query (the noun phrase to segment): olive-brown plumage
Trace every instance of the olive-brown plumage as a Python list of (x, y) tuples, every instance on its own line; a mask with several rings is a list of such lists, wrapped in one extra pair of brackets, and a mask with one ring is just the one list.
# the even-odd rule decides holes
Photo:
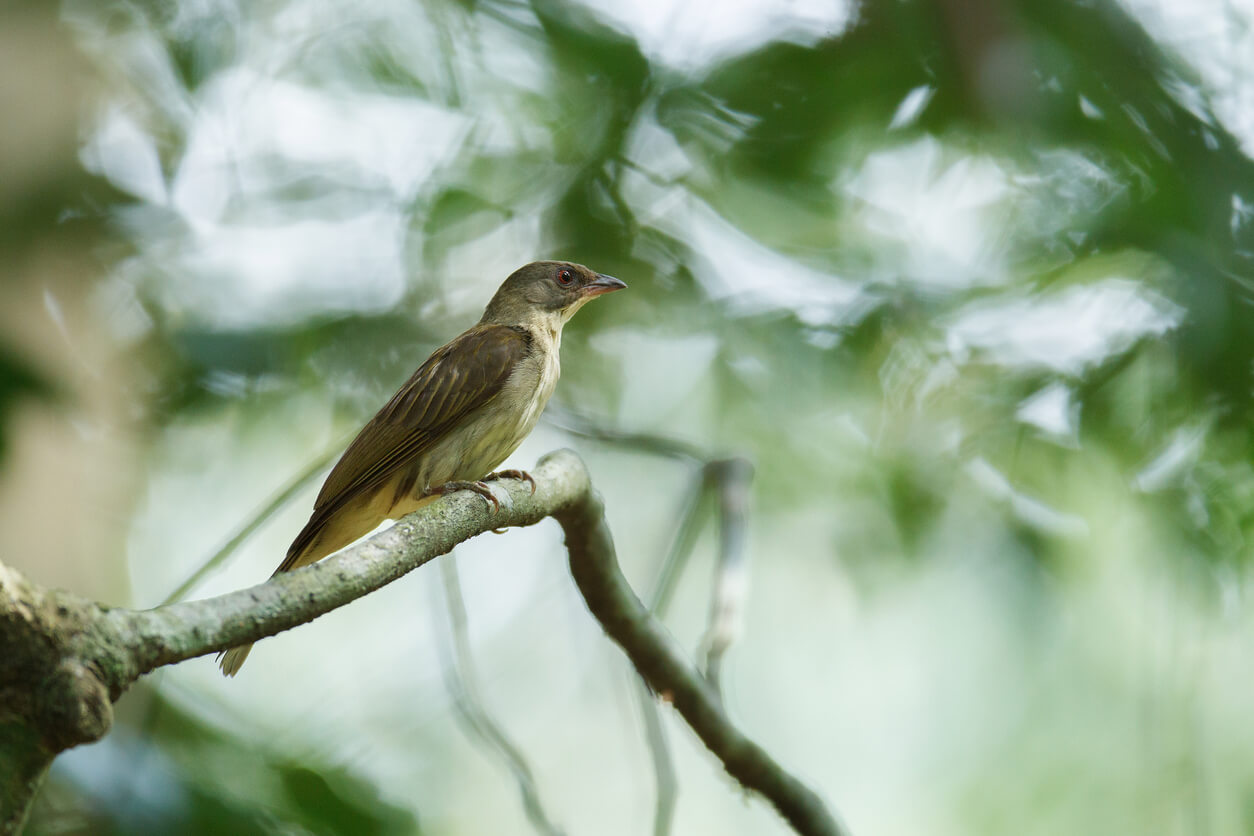
[[(480, 322), (434, 352), (358, 434), (328, 476), (316, 500), (309, 521), (295, 539), (275, 574), (313, 563), (369, 533), (385, 519), (396, 519), (433, 500), (447, 483), (473, 483), (483, 479), (518, 447), (535, 425), (560, 375), (559, 354), (562, 326), (589, 298), (626, 287), (621, 281), (573, 263), (545, 261), (528, 264), (508, 277), (489, 303)], [(221, 659), (222, 672), (233, 677), (251, 649), (251, 644), (228, 650)]]

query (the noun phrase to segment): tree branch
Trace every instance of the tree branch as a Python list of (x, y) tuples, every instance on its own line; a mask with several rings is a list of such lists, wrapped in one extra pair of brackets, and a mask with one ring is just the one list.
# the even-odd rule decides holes
[(634, 666), (657, 693), (666, 695), (707, 748), (721, 760), (728, 773), (747, 789), (766, 796), (797, 833), (835, 836), (843, 832), (818, 796), (783, 769), (763, 749), (739, 732), (726, 718), (713, 691), (681, 653), (668, 633), (640, 602), (619, 569), (601, 498), (591, 490), (584, 500), (554, 513), (565, 532), (571, 572), (586, 602), (609, 636), (623, 648)]
[(352, 437), (340, 440), (307, 465), (304, 470), (295, 476), (244, 523), (201, 565), (160, 603), (171, 604), (181, 599), (201, 581), (218, 568), (258, 529), (277, 513), (300, 491), (321, 474), (328, 470), (341, 455)]
[(274, 634), (306, 622), (390, 582), (475, 535), (498, 527), (532, 525), (552, 515), (565, 530), (572, 574), (589, 608), (657, 693), (670, 694), (676, 708), (737, 781), (767, 797), (800, 834), (840, 834), (840, 830), (817, 796), (777, 766), (767, 753), (732, 727), (706, 684), (632, 592), (618, 568), (602, 505), (579, 458), (568, 450), (544, 456), (534, 471), (536, 494), (520, 481), (496, 482), (502, 508), (495, 515), (481, 497), (465, 492), (449, 495), (408, 516), (388, 530), (319, 563), (280, 576), (252, 588), (213, 598), (143, 610), (112, 609), (65, 592), (43, 590), (0, 563), (0, 704), (0, 834), (18, 833), (44, 773), (58, 752), (103, 737), (112, 723), (112, 703), (138, 678), (153, 669)]

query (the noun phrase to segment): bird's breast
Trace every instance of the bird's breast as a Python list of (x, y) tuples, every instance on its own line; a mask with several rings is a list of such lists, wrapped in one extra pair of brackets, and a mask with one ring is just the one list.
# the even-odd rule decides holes
[(539, 347), (521, 361), (496, 397), (479, 409), (460, 426), (447, 434), (420, 462), (419, 485), (432, 487), (454, 480), (477, 480), (491, 472), (512, 453), (532, 431), (555, 388), (561, 372), (557, 352)]

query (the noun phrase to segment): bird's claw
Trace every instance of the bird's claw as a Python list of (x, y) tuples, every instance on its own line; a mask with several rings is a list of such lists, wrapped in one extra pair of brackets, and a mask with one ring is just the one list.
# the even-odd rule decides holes
[(510, 478), (526, 482), (530, 485), (530, 494), (534, 495), (537, 488), (534, 478), (526, 471), (515, 469), (509, 469), (495, 472), (485, 477), (483, 481), (492, 481), (504, 478)]
[(491, 503), (493, 515), (500, 511), (500, 502), (485, 481), (451, 481), (430, 490), (430, 494), (441, 495), (466, 490), (476, 493)]

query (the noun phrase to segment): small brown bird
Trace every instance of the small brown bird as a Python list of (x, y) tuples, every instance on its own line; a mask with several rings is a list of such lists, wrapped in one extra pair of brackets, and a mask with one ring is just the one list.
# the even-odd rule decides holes
[[(506, 476), (532, 481), (524, 471), (491, 472), (530, 434), (555, 387), (560, 372), (559, 353), (563, 325), (590, 298), (627, 287), (622, 281), (573, 263), (545, 261), (525, 265), (507, 278), (489, 303), (479, 323), (434, 352), (358, 434), (328, 476), (316, 500), (311, 518), (295, 539), (275, 574), (311, 564), (355, 541), (387, 519), (396, 519), (451, 491), (466, 489), (477, 491), (496, 506), (497, 501), (484, 481)], [(236, 675), (251, 649), (251, 644), (227, 650), (220, 658), (224, 675)]]

